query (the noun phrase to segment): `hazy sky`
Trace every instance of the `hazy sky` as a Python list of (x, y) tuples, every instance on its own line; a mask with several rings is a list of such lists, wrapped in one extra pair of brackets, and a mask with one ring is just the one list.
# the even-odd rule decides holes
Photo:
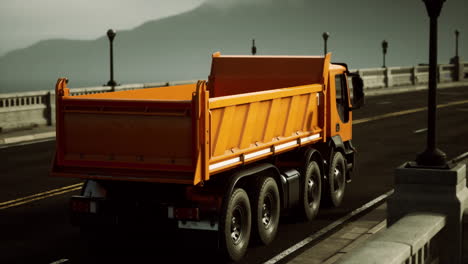
[(195, 8), (205, 0), (0, 0), (0, 29), (1, 35), (0, 56), (14, 49), (27, 47), (38, 41), (54, 38), (85, 39), (93, 39), (103, 35), (108, 28), (114, 28), (118, 30), (134, 28), (148, 21), (180, 13)]
[[(269, 3), (277, 1), (282, 2), (297, 3), (303, 1), (314, 1), (321, 5), (328, 2), (327, 0), (0, 0), (0, 56), (11, 50), (27, 47), (39, 41), (54, 38), (83, 39), (94, 39), (103, 35), (108, 28), (113, 28), (117, 30), (132, 29), (147, 21), (169, 16), (193, 9), (204, 2), (210, 2), (215, 6), (224, 8), (234, 4), (242, 4), (242, 2)], [(350, 14), (359, 9), (359, 15), (354, 19), (368, 19), (372, 17), (379, 18), (377, 14), (382, 11), (380, 7), (391, 5), (391, 9), (418, 4), (418, 10), (424, 7), (422, 0), (360, 0), (355, 2), (356, 10), (349, 10)], [(441, 29), (448, 33), (444, 25), (453, 25), (462, 23), (465, 28), (468, 23), (467, 0), (446, 0), (440, 21)], [(401, 27), (403, 32), (408, 21), (405, 12), (395, 12), (395, 24)], [(460, 21), (460, 14), (452, 17), (452, 13), (464, 13), (464, 21)], [(465, 40), (468, 32), (463, 32), (462, 26), (461, 40)], [(345, 4), (350, 0), (341, 0), (332, 2)], [(341, 4), (332, 4), (338, 9)], [(441, 37), (445, 37), (442, 32)]]

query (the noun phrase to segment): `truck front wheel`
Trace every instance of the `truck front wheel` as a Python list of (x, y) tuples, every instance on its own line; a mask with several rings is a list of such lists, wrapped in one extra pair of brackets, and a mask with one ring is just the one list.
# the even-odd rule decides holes
[(221, 220), (221, 241), (224, 245), (223, 248), (228, 258), (237, 261), (243, 257), (248, 247), (251, 231), (251, 210), (249, 198), (246, 192), (240, 188), (236, 188), (229, 199), (226, 209)]
[(335, 151), (331, 159), (330, 166), (328, 171), (328, 175), (326, 191), (325, 196), (326, 205), (332, 207), (336, 207), (340, 206), (343, 200), (345, 190), (346, 180), (346, 167), (345, 160), (342, 153), (338, 151)]
[(253, 202), (255, 202), (253, 210), (254, 228), (260, 242), (266, 245), (272, 242), (276, 235), (278, 227), (280, 214), (280, 199), (278, 187), (275, 180), (270, 177), (260, 177), (255, 190)]
[(305, 218), (309, 221), (313, 219), (317, 215), (320, 205), (322, 184), (321, 177), (320, 169), (318, 165), (315, 161), (311, 161), (307, 166), (303, 179), (302, 186), (302, 198), (303, 210)]

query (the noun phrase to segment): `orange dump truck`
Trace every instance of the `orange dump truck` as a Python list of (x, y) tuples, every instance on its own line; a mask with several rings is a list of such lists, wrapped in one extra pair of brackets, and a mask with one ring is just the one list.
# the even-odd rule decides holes
[[(349, 73), (346, 64), (330, 64), (331, 53), (324, 56), (225, 56), (215, 53), (212, 59), (211, 72), (207, 82), (203, 81), (194, 84), (75, 96), (70, 96), (66, 79), (59, 79), (56, 88), (56, 120), (57, 134), (56, 153), (52, 169), (52, 176), (86, 179), (81, 195), (71, 197), (72, 222), (82, 226), (119, 222), (140, 209), (151, 211), (155, 221), (164, 222), (181, 229), (198, 229), (207, 232), (217, 232), (220, 248), (228, 258), (239, 261), (246, 252), (250, 239), (255, 237), (266, 245), (273, 240), (277, 232), (280, 214), (293, 210), (312, 221), (321, 203), (336, 207), (342, 202), (346, 183), (350, 181), (355, 161), (355, 150), (352, 144), (352, 111), (363, 103), (362, 79)], [(352, 78), (353, 92), (348, 85), (348, 77)]]

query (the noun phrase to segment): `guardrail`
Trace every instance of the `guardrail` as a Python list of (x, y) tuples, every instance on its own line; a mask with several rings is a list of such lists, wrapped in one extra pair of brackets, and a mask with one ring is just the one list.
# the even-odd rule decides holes
[[(44, 125), (55, 125), (55, 97), (54, 90), (32, 92), (0, 94), (0, 133), (12, 130), (29, 128)], [(424, 66), (406, 67), (398, 67), (378, 68), (351, 70), (353, 72), (358, 72), (363, 79), (365, 89), (390, 88), (423, 84), (428, 82), (428, 65)], [(456, 64), (444, 64), (438, 65), (438, 81), (441, 83), (457, 81), (468, 81), (468, 62)], [(158, 83), (132, 84), (117, 86), (113, 87), (115, 91), (119, 91), (137, 89), (152, 87), (158, 87), (181, 84), (194, 83), (198, 80), (190, 80), (188, 81), (162, 82)], [(104, 86), (98, 87), (72, 88), (70, 90), (72, 95), (77, 95), (99, 93), (112, 91), (112, 87)]]
[(439, 245), (445, 241), (443, 241), (446, 222), (446, 216), (441, 214), (429, 213), (413, 213), (407, 215), (391, 226), (366, 242), (360, 247), (347, 254), (336, 263), (339, 264), (360, 264), (383, 263), (403, 263), (407, 264), (439, 263), (440, 255)]
[[(10, 93), (0, 94), (0, 133), (2, 132), (20, 129), (24, 129), (44, 125), (55, 125), (55, 90), (48, 91), (41, 91), (17, 93)], [(113, 91), (112, 87), (105, 86), (76, 88), (70, 88), (71, 95), (76, 95), (93, 94), (114, 91), (120, 91), (138, 89), (153, 87), (160, 87), (191, 83), (196, 83), (197, 80), (190, 80), (186, 81), (180, 81), (155, 83), (133, 84), (115, 86)]]

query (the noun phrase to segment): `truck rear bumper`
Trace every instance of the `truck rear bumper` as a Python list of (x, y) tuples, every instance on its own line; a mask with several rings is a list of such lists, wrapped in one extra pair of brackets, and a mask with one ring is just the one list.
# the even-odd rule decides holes
[(150, 227), (156, 229), (188, 229), (214, 231), (218, 231), (218, 222), (214, 220), (200, 219), (177, 219), (176, 215), (174, 211), (185, 211), (191, 212), (196, 211), (198, 216), (198, 208), (175, 208), (172, 206), (163, 206), (155, 204), (146, 204), (135, 202), (112, 201), (107, 199), (81, 196), (73, 196), (70, 201), (71, 217), (71, 224), (77, 226), (135, 226)]

